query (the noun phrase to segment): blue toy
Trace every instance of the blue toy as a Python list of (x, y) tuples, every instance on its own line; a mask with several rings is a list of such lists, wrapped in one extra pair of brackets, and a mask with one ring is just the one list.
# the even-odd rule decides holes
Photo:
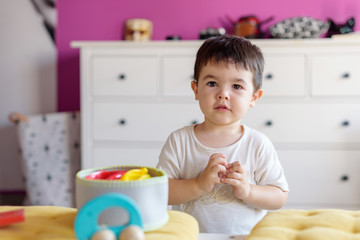
[(86, 240), (90, 239), (95, 233), (99, 231), (104, 230), (104, 227), (98, 225), (98, 219), (101, 213), (105, 210), (109, 208), (116, 207), (121, 207), (128, 211), (129, 215), (129, 221), (126, 225), (116, 226), (107, 226), (106, 229), (110, 230), (118, 237), (125, 228), (131, 225), (136, 225), (142, 229), (143, 229), (143, 225), (141, 216), (139, 210), (135, 201), (128, 197), (124, 195), (116, 193), (107, 193), (99, 196), (93, 199), (88, 202), (79, 210), (75, 220), (74, 226), (75, 232), (77, 239), (82, 240)]

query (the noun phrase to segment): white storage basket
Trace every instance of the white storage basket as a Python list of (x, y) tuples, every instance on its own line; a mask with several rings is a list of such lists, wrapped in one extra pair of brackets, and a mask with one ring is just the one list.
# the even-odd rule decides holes
[(80, 115), (77, 111), (73, 113), (67, 112), (55, 113), (40, 115), (34, 115), (25, 117), (19, 114), (10, 114), (10, 120), (17, 123), (20, 152), (26, 189), (26, 196), (25, 205), (50, 205), (70, 207), (75, 207), (75, 177), (76, 173), (80, 168)]

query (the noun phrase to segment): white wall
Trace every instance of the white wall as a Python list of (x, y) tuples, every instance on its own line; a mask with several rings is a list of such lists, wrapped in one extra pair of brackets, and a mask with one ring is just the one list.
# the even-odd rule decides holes
[(0, 191), (7, 190), (16, 190), (23, 189), (18, 158), (17, 136), (15, 126), (8, 121), (8, 116), (10, 112), (19, 112), (25, 115), (53, 112), (56, 112), (56, 49), (43, 25), (41, 16), (36, 11), (30, 0), (0, 0)]

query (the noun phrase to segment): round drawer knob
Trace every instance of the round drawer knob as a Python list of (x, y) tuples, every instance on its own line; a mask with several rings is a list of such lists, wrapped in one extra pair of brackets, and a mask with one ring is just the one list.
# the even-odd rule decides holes
[(120, 119), (119, 122), (119, 124), (123, 126), (124, 125), (126, 125), (126, 119)]
[(122, 73), (122, 74), (119, 75), (119, 79), (121, 80), (125, 80), (126, 79), (126, 75)]
[(350, 73), (346, 72), (344, 74), (343, 72), (342, 78), (345, 79), (349, 79), (350, 77)]
[(273, 74), (269, 73), (265, 75), (265, 79), (269, 80), (273, 79)]
[(349, 176), (348, 175), (344, 175), (342, 176), (341, 177), (341, 181), (345, 182), (349, 181)]
[(349, 126), (350, 124), (351, 123), (347, 120), (344, 120), (341, 125), (345, 127)]
[(273, 123), (271, 120), (269, 120), (265, 122), (265, 125), (270, 127), (271, 125), (272, 127)]

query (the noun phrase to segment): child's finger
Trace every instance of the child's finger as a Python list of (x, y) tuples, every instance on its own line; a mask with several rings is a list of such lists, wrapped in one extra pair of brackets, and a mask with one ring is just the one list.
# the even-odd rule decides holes
[(230, 179), (234, 179), (238, 181), (243, 181), (243, 180), (245, 177), (245, 175), (234, 171), (230, 171), (232, 172), (227, 172), (225, 176), (226, 178)]
[(210, 166), (211, 167), (215, 165), (220, 164), (226, 167), (228, 166), (227, 164), (225, 155), (220, 153), (215, 153), (210, 156), (209, 163), (208, 163)]
[(235, 179), (229, 178), (222, 178), (221, 177), (220, 182), (224, 184), (228, 184), (234, 187), (238, 187), (239, 185), (239, 181)]
[(244, 169), (240, 162), (236, 161), (238, 162), (235, 162), (231, 163), (231, 164), (228, 168), (228, 172), (233, 172), (244, 173)]
[(226, 167), (220, 164), (219, 164), (212, 166), (211, 171), (213, 173), (215, 173), (219, 175), (225, 175), (227, 171)]

